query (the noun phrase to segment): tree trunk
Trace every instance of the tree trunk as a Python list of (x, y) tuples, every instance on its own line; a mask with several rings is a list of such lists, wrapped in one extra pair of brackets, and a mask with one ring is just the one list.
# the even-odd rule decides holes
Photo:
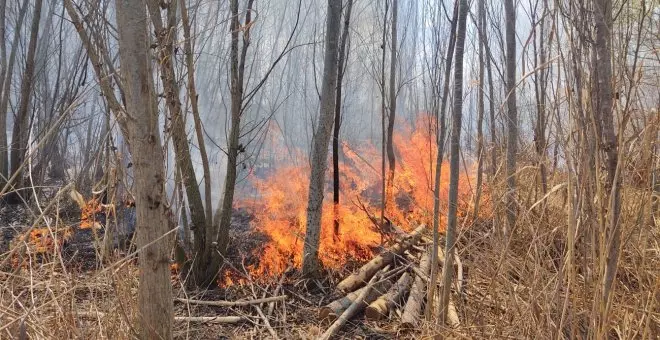
[(595, 45), (596, 53), (597, 99), (598, 105), (595, 109), (600, 119), (602, 128), (601, 139), (602, 148), (606, 155), (606, 161), (605, 168), (607, 172), (607, 179), (605, 185), (606, 192), (609, 192), (608, 225), (604, 234), (608, 253), (600, 256), (607, 256), (604, 273), (599, 320), (600, 320), (599, 330), (601, 337), (606, 335), (608, 328), (608, 317), (610, 306), (610, 298), (613, 288), (613, 284), (617, 273), (621, 242), (621, 230), (619, 220), (621, 209), (621, 196), (620, 192), (621, 182), (618, 166), (618, 144), (614, 124), (612, 77), (612, 67), (611, 32), (613, 27), (612, 20), (612, 0), (596, 0), (594, 8), (596, 25), (596, 38)]
[(311, 157), (311, 169), (308, 199), (306, 233), (305, 237), (302, 269), (305, 276), (312, 276), (317, 275), (320, 268), (318, 256), (321, 230), (322, 202), (323, 204), (325, 172), (327, 164), (328, 145), (333, 122), (333, 115), (336, 92), (338, 61), (338, 45), (341, 15), (341, 0), (328, 0), (328, 9), (326, 23), (326, 41), (324, 61), (324, 71), (321, 91), (320, 110), (316, 132), (313, 138), (313, 145)]
[(193, 55), (193, 43), (190, 31), (191, 25), (185, 0), (180, 0), (182, 23), (184, 35), (184, 47), (186, 58), (186, 64), (188, 72), (188, 95), (190, 99), (195, 128), (202, 164), (204, 179), (206, 218), (206, 223), (207, 227), (211, 225), (213, 221), (212, 206), (212, 191), (211, 186), (210, 167), (205, 142), (199, 110), (198, 99), (198, 95), (196, 91), (195, 78), (195, 71)]
[[(478, 216), (480, 200), (482, 191), (483, 163), (483, 121), (485, 108), (484, 101), (484, 81), (485, 77), (484, 62), (484, 45), (488, 43), (484, 39), (483, 35), (480, 34), (478, 51), (479, 65), (478, 95), (477, 106), (478, 113), (477, 124), (477, 152), (476, 152), (478, 159), (477, 169), (476, 190), (474, 201), (473, 217), (475, 220)], [(477, 16), (478, 26), (478, 30), (482, 33), (485, 29), (485, 25), (483, 21), (483, 12), (485, 12), (485, 0), (478, 0), (478, 12)]]
[(340, 189), (339, 174), (339, 135), (341, 124), (342, 87), (342, 82), (348, 57), (347, 44), (350, 26), (350, 18), (353, 4), (353, 0), (348, 0), (344, 21), (344, 26), (342, 32), (339, 50), (338, 71), (337, 90), (335, 104), (335, 110), (332, 145), (333, 157), (333, 197), (334, 219), (334, 237), (338, 240), (340, 226), (338, 213)]
[[(224, 185), (224, 192), (222, 205), (217, 208), (212, 226), (206, 230), (206, 243), (203, 257), (196, 263), (195, 274), (199, 285), (207, 285), (214, 282), (222, 262), (221, 254), (225, 254), (229, 239), (229, 231), (237, 176), (238, 156), (240, 152), (244, 152), (243, 146), (239, 143), (241, 118), (243, 106), (245, 60), (250, 41), (250, 31), (253, 0), (248, 1), (245, 19), (245, 24), (242, 29), (238, 18), (239, 12), (238, 0), (231, 0), (230, 5), (232, 16), (230, 27), (231, 35), (230, 61), (231, 75), (231, 125), (228, 143), (228, 159), (227, 170)], [(243, 44), (239, 54), (239, 31), (243, 31)]]
[(443, 269), (442, 291), (441, 298), (441, 312), (440, 319), (442, 324), (444, 324), (447, 314), (449, 304), (453, 273), (453, 254), (456, 238), (457, 216), (458, 190), (460, 166), (460, 138), (462, 118), (463, 82), (463, 58), (466, 30), (466, 19), (469, 8), (467, 0), (460, 0), (455, 53), (453, 108), (452, 126), (450, 152), (450, 177), (448, 201), (448, 209), (445, 250), (446, 257)]
[[(433, 227), (433, 244), (431, 262), (431, 282), (435, 283), (437, 280), (437, 265), (439, 234), (440, 202), (440, 183), (441, 173), (444, 151), (444, 146), (446, 130), (446, 108), (449, 91), (451, 71), (455, 45), (456, 41), (456, 33), (458, 18), (458, 11), (459, 5), (457, 0), (454, 7), (451, 25), (449, 45), (448, 45), (445, 65), (443, 90), (439, 115), (439, 129), (437, 139), (437, 149), (435, 169), (434, 196)], [(434, 296), (435, 284), (430, 284), (427, 293), (427, 305), (425, 312), (427, 319), (430, 319), (434, 303)]]
[(35, 59), (41, 15), (42, 4), (43, 0), (36, 0), (35, 7), (30, 32), (30, 39), (26, 59), (26, 64), (21, 86), (19, 105), (13, 127), (11, 148), (10, 155), (11, 170), (12, 176), (17, 173), (19, 174), (13, 184), (16, 189), (20, 189), (24, 186), (22, 172), (18, 172), (26, 156), (28, 139), (28, 132), (30, 104), (33, 87), (35, 67)]
[(190, 212), (191, 229), (195, 232), (196, 255), (198, 259), (204, 254), (205, 238), (205, 232), (209, 227), (206, 223), (206, 215), (192, 160), (186, 132), (185, 121), (182, 111), (179, 95), (180, 89), (176, 77), (174, 61), (174, 38), (176, 34), (176, 0), (168, 4), (168, 19), (167, 26), (163, 26), (160, 10), (160, 6), (158, 0), (149, 0), (148, 6), (159, 47), (158, 57), (162, 84), (165, 92), (165, 96), (171, 119), (172, 137), (174, 145), (177, 166), (181, 172), (181, 176), (185, 186)]
[(6, 130), (7, 126), (7, 115), (9, 103), (10, 92), (16, 55), (19, 46), (20, 34), (22, 31), (22, 27), (27, 10), (29, 1), (25, 0), (20, 8), (16, 25), (14, 32), (14, 36), (7, 66), (6, 71), (3, 77), (0, 105), (0, 187), (4, 188), (6, 181), (9, 177), (9, 164), (7, 138)]
[(139, 280), (138, 297), (139, 319), (139, 338), (144, 339), (172, 339), (173, 309), (169, 264), (169, 254), (171, 247), (170, 237), (163, 237), (170, 231), (170, 226), (165, 216), (166, 198), (164, 190), (165, 173), (163, 165), (164, 161), (158, 124), (158, 109), (154, 89), (149, 51), (150, 40), (147, 29), (147, 14), (143, 1), (116, 0), (117, 24), (119, 34), (119, 47), (122, 75), (125, 85), (126, 103), (127, 113), (132, 124), (128, 125), (131, 142), (130, 146), (133, 160), (137, 223), (137, 248), (141, 250), (139, 254)]
[(397, 32), (398, 2), (397, 0), (393, 0), (392, 5), (392, 17), (391, 40), (391, 54), (390, 67), (389, 90), (389, 111), (387, 133), (387, 153), (389, 169), (386, 192), (387, 190), (387, 201), (393, 202), (393, 190), (396, 161), (393, 145), (393, 133), (395, 121), (397, 93), (396, 84), (397, 47)]
[(514, 229), (517, 217), (517, 209), (515, 200), (516, 180), (516, 160), (518, 135), (517, 118), (516, 93), (516, 40), (515, 36), (516, 18), (516, 12), (513, 0), (505, 0), (504, 4), (506, 21), (506, 84), (507, 90), (506, 94), (507, 108), (507, 164), (506, 168), (507, 182), (506, 204), (507, 220), (507, 228), (503, 231), (505, 236)]

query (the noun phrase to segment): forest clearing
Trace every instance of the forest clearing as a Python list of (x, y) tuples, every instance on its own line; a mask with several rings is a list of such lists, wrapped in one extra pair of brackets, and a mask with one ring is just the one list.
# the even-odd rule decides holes
[(267, 0), (0, 0), (0, 339), (660, 339), (660, 4), (643, 0)]

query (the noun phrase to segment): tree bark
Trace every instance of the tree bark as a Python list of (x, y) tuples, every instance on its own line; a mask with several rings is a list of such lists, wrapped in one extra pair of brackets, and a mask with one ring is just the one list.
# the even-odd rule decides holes
[(463, 79), (463, 59), (466, 31), (466, 19), (469, 8), (467, 0), (460, 0), (455, 53), (453, 108), (452, 126), (450, 152), (450, 178), (448, 200), (448, 209), (445, 250), (446, 257), (443, 269), (442, 291), (440, 303), (441, 303), (441, 313), (440, 318), (442, 325), (445, 322), (449, 305), (453, 274), (453, 251), (456, 238), (457, 216), (458, 192), (460, 165), (460, 138), (462, 121)]
[(171, 229), (165, 215), (166, 199), (164, 189), (165, 174), (163, 165), (164, 161), (158, 124), (158, 110), (153, 83), (149, 47), (150, 40), (147, 29), (147, 17), (145, 5), (142, 1), (116, 0), (117, 27), (119, 32), (119, 51), (126, 98), (127, 113), (131, 122), (128, 126), (132, 139), (130, 144), (133, 160), (137, 222), (137, 246), (139, 250), (139, 278), (138, 297), (139, 319), (139, 338), (144, 339), (172, 339), (173, 307), (169, 266), (170, 238), (165, 236)]
[(338, 61), (338, 44), (341, 16), (341, 0), (328, 0), (328, 9), (326, 23), (326, 41), (324, 63), (324, 71), (322, 84), (319, 117), (316, 132), (313, 139), (313, 145), (311, 157), (311, 169), (308, 199), (306, 233), (305, 237), (302, 269), (305, 276), (312, 276), (317, 275), (320, 268), (318, 255), (321, 231), (321, 221), (325, 174), (327, 163), (328, 144), (333, 123), (333, 115), (336, 92)]
[(338, 71), (337, 90), (335, 104), (335, 110), (332, 145), (333, 167), (333, 191), (334, 225), (334, 237), (338, 240), (340, 226), (338, 212), (340, 195), (339, 166), (339, 135), (341, 124), (342, 87), (342, 82), (348, 57), (347, 46), (347, 42), (349, 34), (350, 24), (350, 18), (353, 4), (353, 0), (348, 0), (347, 6), (344, 19), (344, 26), (342, 30), (341, 41), (339, 49)]
[(19, 173), (13, 185), (17, 189), (21, 189), (24, 185), (20, 168), (26, 156), (28, 139), (29, 112), (34, 80), (35, 66), (35, 58), (41, 18), (42, 0), (36, 0), (35, 7), (30, 32), (30, 39), (26, 59), (26, 64), (21, 86), (19, 106), (14, 123), (12, 133), (12, 138), (10, 154), (11, 171), (12, 175)]
[(505, 236), (514, 229), (517, 217), (517, 209), (515, 200), (516, 180), (516, 159), (518, 134), (516, 96), (516, 86), (515, 82), (516, 76), (516, 41), (515, 37), (516, 17), (516, 12), (513, 0), (505, 0), (504, 4), (506, 20), (506, 84), (507, 90), (506, 94), (507, 108), (507, 164), (506, 168), (507, 182), (506, 205), (507, 221), (507, 225), (503, 233)]

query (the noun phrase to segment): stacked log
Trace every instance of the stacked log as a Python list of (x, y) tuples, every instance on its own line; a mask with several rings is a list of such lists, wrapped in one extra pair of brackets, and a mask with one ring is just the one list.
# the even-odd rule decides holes
[[(422, 237), (426, 228), (422, 225), (404, 237), (382, 253), (376, 256), (358, 270), (347, 277), (338, 284), (337, 291), (342, 297), (333, 301), (319, 310), (319, 320), (335, 323), (330, 328), (333, 332), (347, 320), (356, 316), (363, 312), (366, 319), (377, 321), (399, 316), (402, 328), (407, 329), (415, 328), (419, 326), (427, 294), (427, 289), (429, 285), (432, 253), (431, 244)], [(443, 267), (445, 258), (444, 252), (438, 251), (438, 265)], [(450, 326), (458, 326), (457, 317), (450, 317)], [(451, 311), (457, 314), (452, 300)]]
[(339, 283), (337, 287), (337, 290), (344, 293), (349, 293), (365, 285), (374, 274), (379, 270), (389, 264), (398, 256), (410, 248), (419, 241), (426, 227), (422, 224), (409, 235), (409, 236), (398, 242), (393, 246), (382, 254), (375, 257), (356, 272), (352, 274)]

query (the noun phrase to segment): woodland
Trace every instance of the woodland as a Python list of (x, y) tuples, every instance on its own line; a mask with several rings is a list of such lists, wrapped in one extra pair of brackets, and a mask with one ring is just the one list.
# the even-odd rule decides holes
[(0, 339), (659, 339), (660, 333), (660, 3), (639, 0), (0, 0)]

